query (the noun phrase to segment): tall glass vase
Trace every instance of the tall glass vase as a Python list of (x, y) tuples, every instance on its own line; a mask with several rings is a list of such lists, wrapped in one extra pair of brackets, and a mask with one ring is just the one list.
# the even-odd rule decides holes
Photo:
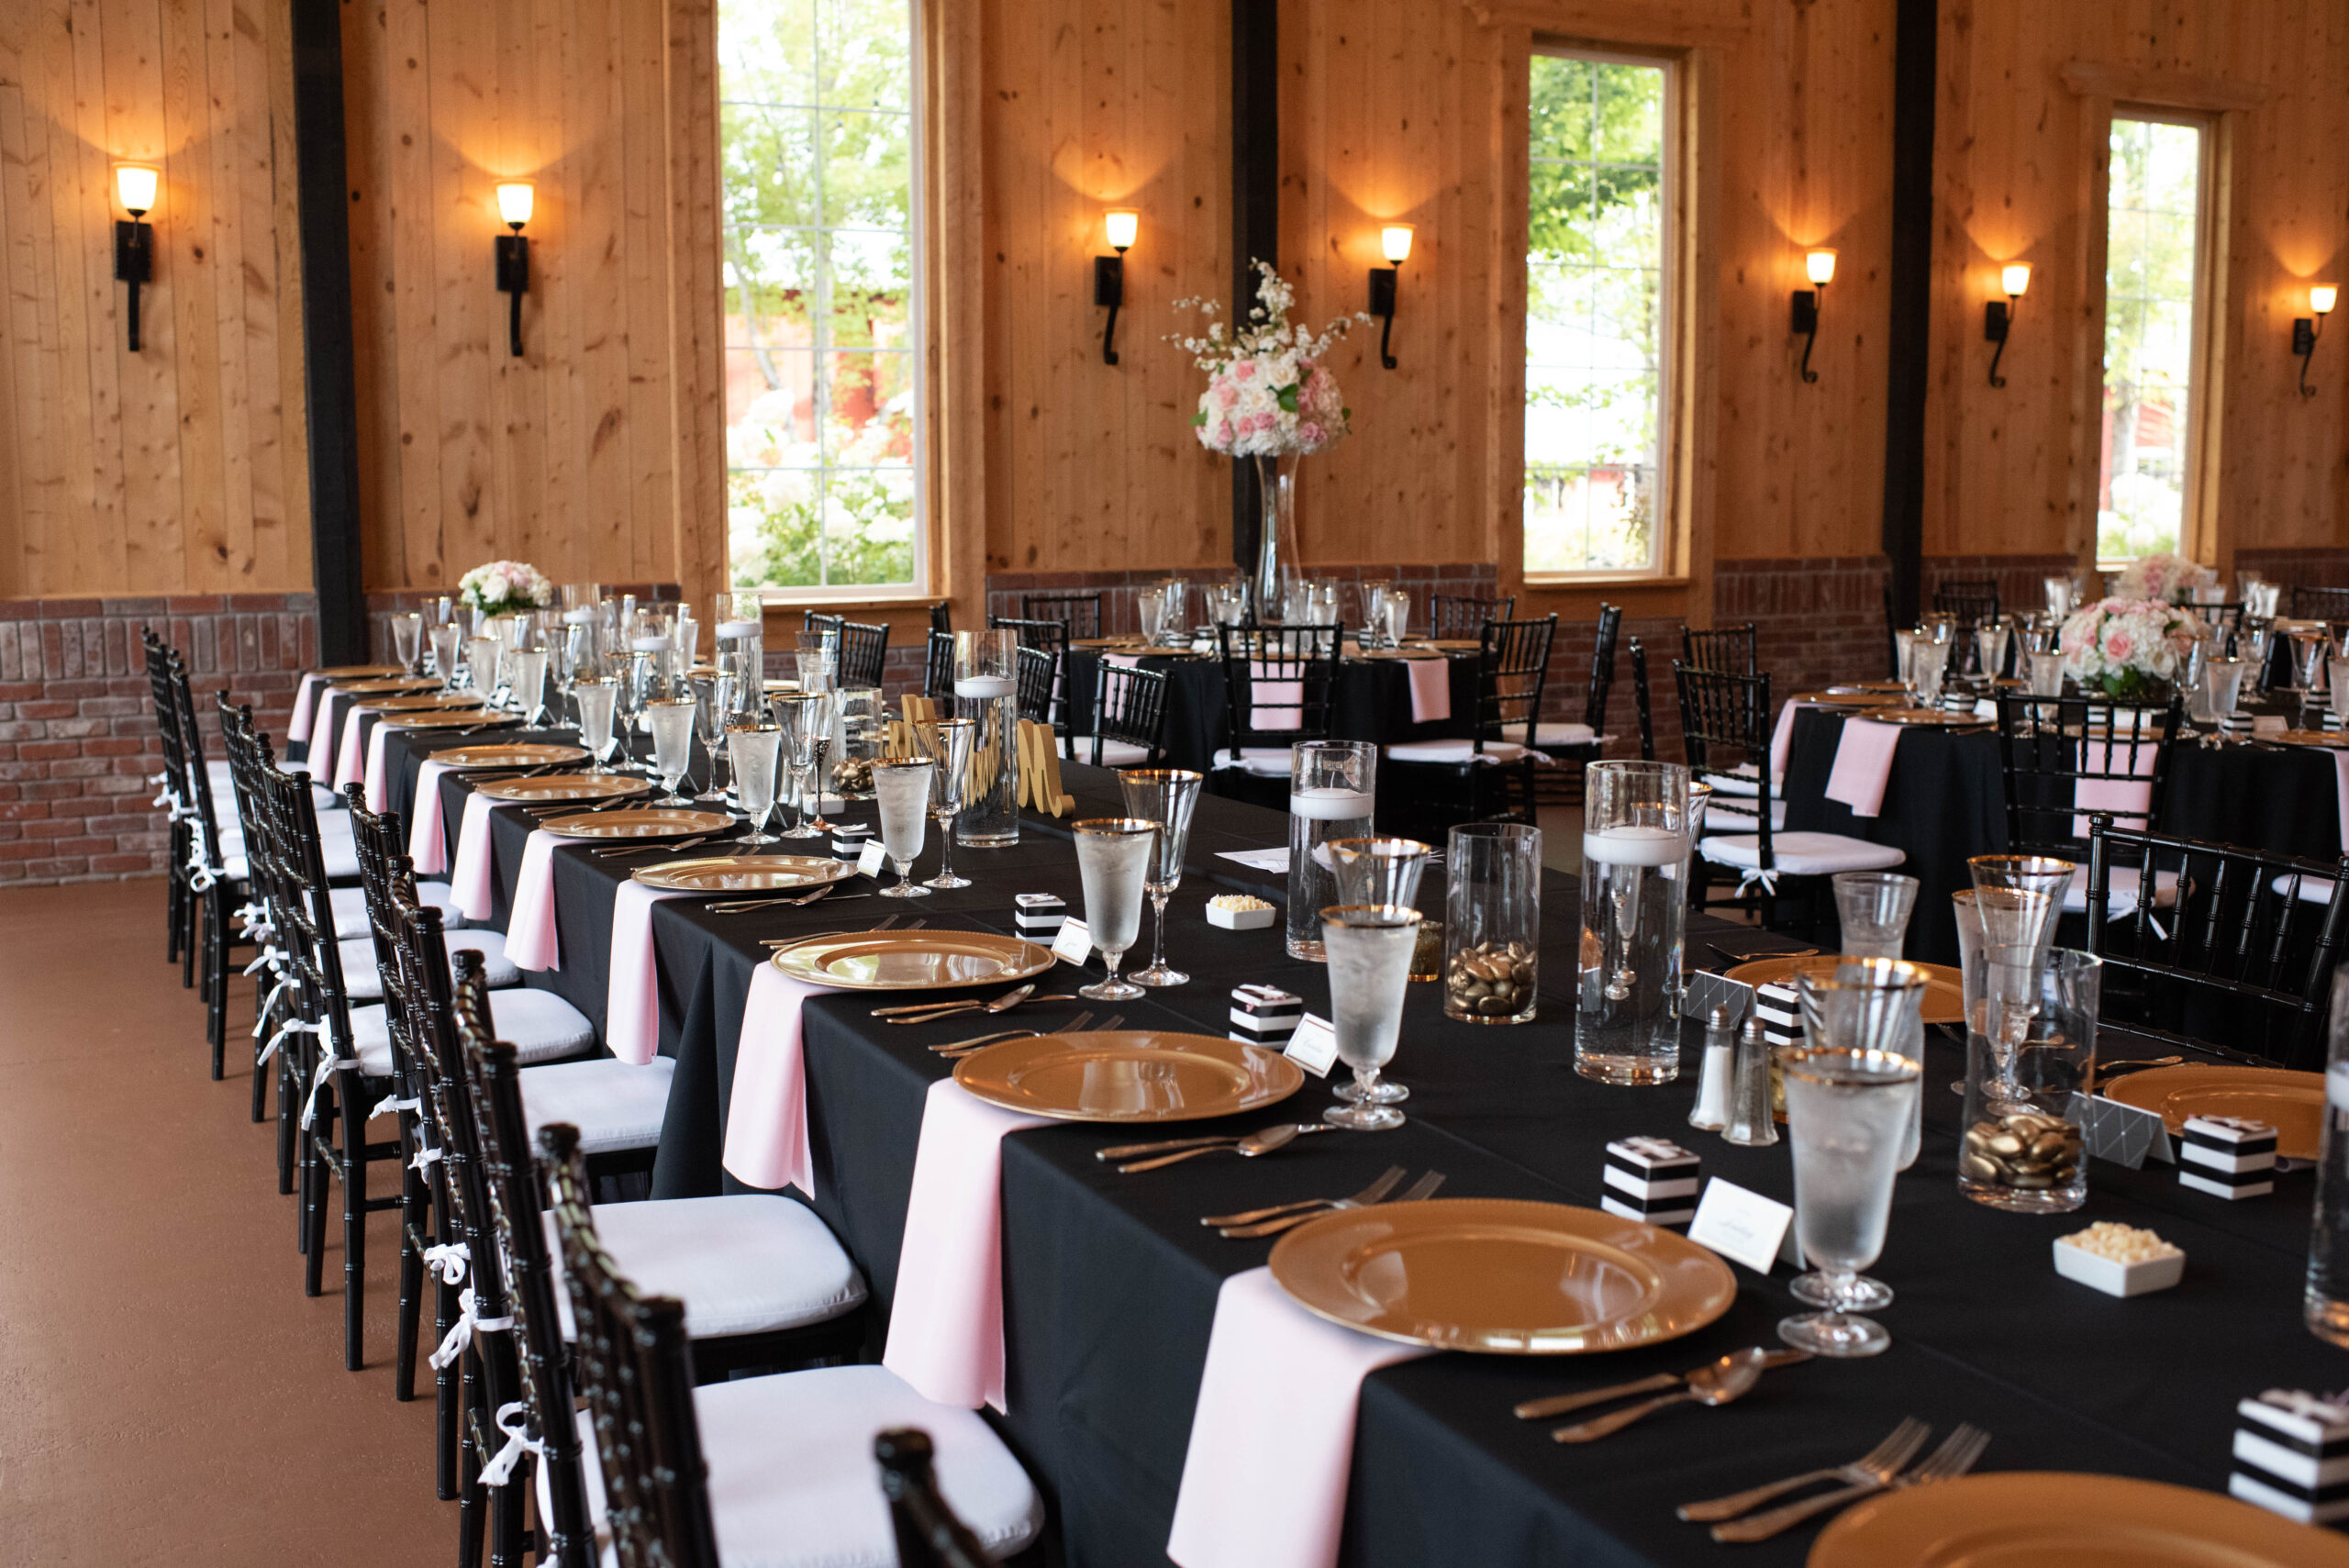
[(1296, 542), (1293, 536), (1295, 485), (1298, 454), (1255, 455), (1261, 517), (1256, 566), (1251, 580), (1252, 614), (1260, 624), (1279, 620), (1283, 602), (1285, 575), (1297, 561)]

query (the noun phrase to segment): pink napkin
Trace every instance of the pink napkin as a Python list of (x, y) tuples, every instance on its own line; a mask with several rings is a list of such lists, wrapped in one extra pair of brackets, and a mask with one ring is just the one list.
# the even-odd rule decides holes
[(330, 687), (321, 693), (317, 700), (315, 721), (309, 739), (310, 773), (318, 782), (331, 784), (334, 758), (332, 749), (338, 739), (338, 725), (342, 710), (351, 699)]
[[(2086, 840), (2091, 830), (2087, 814), (2103, 811), (2141, 814), (2118, 817), (2115, 826), (2132, 830), (2144, 830), (2151, 825), (2141, 816), (2150, 808), (2152, 791), (2150, 777), (2157, 761), (2158, 745), (2148, 742), (2138, 744), (2128, 762), (2132, 773), (2149, 781), (2142, 784), (2103, 779), (2076, 780), (2073, 835)], [(2110, 768), (2117, 759), (2115, 753), (2127, 758), (2127, 742), (2082, 740), (2082, 767)], [(2100, 745), (2104, 754), (2096, 755)]]
[(496, 803), (474, 792), (467, 796), (460, 828), (452, 875), (452, 891), (459, 911), (473, 921), (486, 921), (490, 916), (494, 900), (493, 883), (494, 858), (489, 817)]
[(929, 1399), (965, 1408), (1004, 1407), (1005, 1362), (1001, 1280), (1000, 1141), (1009, 1132), (1044, 1124), (1045, 1118), (1021, 1116), (978, 1100), (948, 1077), (932, 1084), (927, 1096), (883, 1364)]
[(332, 762), (331, 776), (326, 781), (331, 788), (340, 791), (345, 784), (362, 781), (363, 760), (361, 753), (361, 723), (356, 706), (343, 720), (340, 740)]
[(446, 765), (428, 761), (420, 766), (411, 814), (408, 851), (414, 871), (420, 875), (436, 875), (447, 870), (444, 822), (440, 786), (440, 777), (449, 771)]
[(766, 962), (756, 970), (746, 999), (729, 1105), (722, 1162), (728, 1172), (750, 1185), (773, 1190), (794, 1184), (813, 1199), (815, 1193), (802, 1046), (802, 1006), (808, 998), (829, 991), (787, 976)]
[(631, 880), (618, 884), (612, 912), (605, 1042), (616, 1057), (637, 1065), (646, 1065), (657, 1054), (659, 1029), (657, 953), (651, 932), (652, 905), (681, 895), (679, 890), (657, 890)]
[(1305, 698), (1302, 681), (1264, 680), (1264, 665), (1252, 662), (1250, 667), (1252, 708), (1248, 727), (1259, 730), (1296, 730), (1301, 727), (1301, 704)]
[(1113, 653), (1105, 653), (1101, 656), (1103, 662), (1128, 669), (1139, 669), (1141, 665), (1141, 656)]
[(1451, 717), (1450, 688), (1450, 660), (1445, 658), (1407, 660), (1403, 662), (1409, 683), (1413, 723), (1426, 723), (1448, 720)]
[(317, 692), (324, 684), (324, 677), (315, 674), (305, 674), (300, 681), (286, 735), (288, 744), (306, 742), (311, 735), (315, 703)]
[(1854, 817), (1876, 818), (1879, 814), (1897, 746), (1903, 728), (1852, 717), (1844, 723), (1825, 794), (1827, 798), (1847, 805)]
[(560, 970), (559, 951), (551, 862), (555, 838), (542, 829), (533, 829), (526, 842), (512, 895), (506, 945), (507, 955), (518, 968), (541, 972)]
[(1227, 1277), (1220, 1289), (1168, 1545), (1167, 1555), (1184, 1568), (1328, 1567), (1337, 1562), (1349, 1479), (1361, 1381), (1373, 1370), (1430, 1351), (1347, 1329), (1309, 1314), (1292, 1301), (1264, 1267)]
[(392, 726), (380, 722), (368, 739), (364, 776), (364, 799), (369, 810), (379, 813), (387, 809), (388, 796), (386, 771), (385, 736)]
[(2349, 850), (2349, 751), (2335, 751), (2332, 755), (2336, 768), (2337, 805), (2342, 845)]
[(1789, 701), (1782, 706), (1776, 724), (1771, 747), (1771, 767), (1774, 777), (1783, 777), (1787, 768), (1794, 717), (1797, 708), (1807, 706)]

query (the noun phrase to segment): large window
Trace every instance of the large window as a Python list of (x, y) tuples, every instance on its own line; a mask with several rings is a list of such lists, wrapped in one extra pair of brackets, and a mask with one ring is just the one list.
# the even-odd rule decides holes
[(1523, 566), (1529, 577), (1658, 572), (1665, 512), (1662, 466), (1665, 317), (1670, 282), (1666, 263), (1669, 69), (1658, 63), (1589, 54), (1539, 52), (1531, 59)]
[(922, 436), (914, 204), (915, 113), (913, 20), (909, 0), (721, 0), (718, 23), (724, 254), (729, 545), (733, 584), (823, 593), (921, 584), (923, 551), (918, 455)]
[(2111, 125), (2098, 556), (2106, 562), (2182, 549), (2186, 537), (2200, 352), (2203, 236), (2206, 220), (2206, 130), (2197, 123), (2116, 116)]

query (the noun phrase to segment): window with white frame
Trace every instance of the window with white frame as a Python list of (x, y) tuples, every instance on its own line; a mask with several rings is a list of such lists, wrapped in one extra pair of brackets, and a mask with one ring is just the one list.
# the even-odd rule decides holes
[(1664, 562), (1664, 358), (1670, 302), (1668, 131), (1674, 71), (1666, 62), (1596, 53), (1542, 49), (1530, 61), (1523, 569), (1530, 579), (1653, 574)]
[(720, 0), (718, 19), (729, 553), (732, 584), (817, 597), (921, 587), (925, 568), (919, 457), (924, 434), (917, 281), (915, 37), (912, 0)]
[(2201, 389), (2198, 384), (2205, 325), (2203, 258), (2208, 183), (2208, 127), (2199, 120), (2121, 114), (2110, 126), (2101, 447), (2097, 550), (2099, 560), (2117, 562), (2154, 552), (2181, 552), (2185, 548), (2196, 448), (2192, 437)]

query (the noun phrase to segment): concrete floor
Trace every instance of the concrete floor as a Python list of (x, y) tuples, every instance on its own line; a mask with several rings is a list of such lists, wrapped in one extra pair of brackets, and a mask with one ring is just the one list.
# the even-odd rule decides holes
[[(418, 1401), (402, 1406), (391, 1397), (397, 1216), (376, 1215), (370, 1234), (367, 1370), (343, 1371), (340, 1221), (330, 1224), (324, 1296), (303, 1296), (293, 1200), (276, 1193), (272, 1129), (250, 1122), (245, 1024), (231, 1037), (228, 1080), (210, 1082), (200, 1005), (163, 961), (161, 884), (143, 882), (0, 891), (0, 1563), (16, 1564), (172, 1563), (185, 1568), (335, 1562), (339, 1568), (411, 1567), (453, 1560), (456, 1507), (434, 1499), (429, 1373)], [(237, 982), (235, 1008), (250, 1021), (250, 983)]]

